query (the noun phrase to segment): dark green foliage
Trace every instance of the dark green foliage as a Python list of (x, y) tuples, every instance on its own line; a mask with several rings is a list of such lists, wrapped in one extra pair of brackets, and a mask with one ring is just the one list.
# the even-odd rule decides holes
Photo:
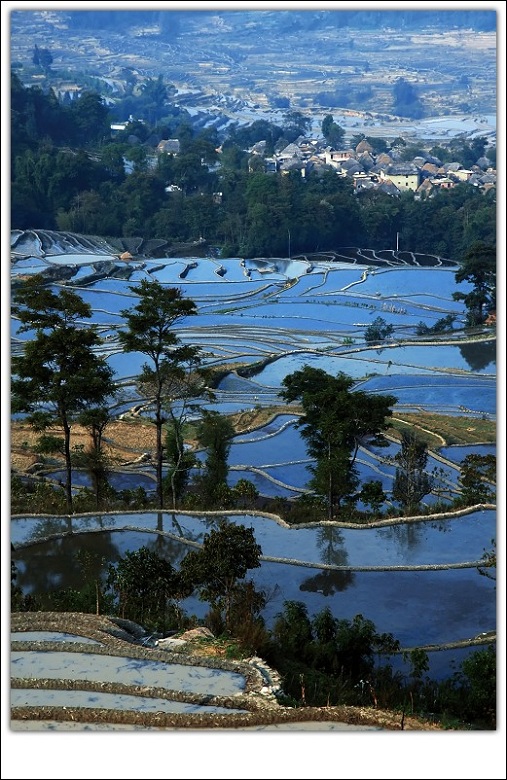
[(407, 82), (404, 78), (400, 77), (395, 83), (393, 89), (393, 97), (394, 101), (393, 112), (401, 116), (406, 116), (412, 118), (421, 118), (424, 114), (424, 110), (416, 89), (411, 83)]
[(66, 493), (63, 488), (45, 481), (34, 478), (21, 478), (17, 476), (11, 476), (10, 508), (13, 513), (29, 513), (31, 512), (53, 514), (64, 514), (67, 510)]
[(308, 454), (318, 462), (313, 469), (312, 485), (317, 494), (326, 498), (329, 520), (338, 512), (342, 501), (352, 499), (358, 485), (354, 464), (359, 444), (364, 437), (376, 436), (387, 427), (387, 418), (392, 414), (391, 407), (396, 401), (394, 396), (370, 395), (362, 391), (353, 391), (354, 380), (341, 372), (335, 378), (322, 370), (306, 367), (285, 377), (282, 384), (285, 389), (279, 394), (288, 402), (299, 400), (305, 413), (297, 423), (306, 442)]
[(168, 98), (168, 91), (161, 74), (159, 74), (157, 79), (149, 78), (142, 84), (142, 96), (144, 100), (144, 106), (143, 117), (153, 124), (164, 115), (164, 105)]
[(450, 141), (449, 148), (453, 156), (453, 160), (457, 160), (462, 164), (464, 168), (470, 168), (477, 163), (478, 159), (485, 156), (485, 152), (488, 138), (479, 136), (469, 141), (458, 136)]
[(273, 630), (273, 636), (277, 644), (280, 655), (289, 658), (298, 658), (303, 662), (306, 660), (309, 644), (313, 638), (312, 627), (307, 608), (303, 602), (291, 601), (284, 601), (284, 612), (278, 615)]
[(379, 343), (390, 337), (394, 331), (394, 327), (386, 322), (384, 318), (377, 316), (368, 327), (365, 331), (364, 336), (366, 343)]
[(381, 481), (377, 480), (372, 480), (363, 484), (359, 496), (360, 500), (367, 506), (371, 507), (373, 513), (378, 514), (382, 505), (386, 499), (386, 495), (383, 490)]
[(185, 368), (175, 369), (170, 380), (166, 381), (164, 387), (164, 399), (163, 408), (168, 414), (166, 426), (167, 431), (166, 440), (165, 456), (168, 463), (168, 470), (163, 483), (164, 493), (168, 493), (172, 499), (172, 506), (176, 509), (177, 502), (182, 500), (191, 475), (192, 468), (198, 464), (195, 454), (187, 449), (184, 436), (184, 429), (191, 415), (196, 416), (200, 409), (195, 400), (202, 399), (212, 400), (214, 396), (208, 385), (211, 380), (208, 371), (200, 366), (199, 356), (197, 355), (187, 362)]
[(210, 603), (212, 610), (219, 614), (226, 630), (231, 630), (234, 597), (237, 592), (239, 581), (244, 579), (248, 570), (260, 567), (259, 555), (263, 552), (255, 540), (252, 528), (232, 524), (222, 520), (217, 528), (204, 535), (202, 550), (189, 552), (181, 563), (181, 573), (184, 580), (190, 587), (199, 589), (199, 598)]
[(259, 493), (254, 483), (244, 478), (240, 478), (234, 487), (234, 491), (239, 498), (241, 508), (245, 509), (249, 506), (252, 506), (259, 495)]
[(73, 101), (69, 109), (69, 114), (74, 130), (77, 145), (85, 145), (100, 142), (110, 137), (110, 122), (109, 111), (102, 98), (98, 93), (91, 91), (84, 91), (76, 101)]
[(263, 648), (269, 640), (269, 634), (261, 614), (266, 604), (266, 598), (265, 594), (256, 590), (253, 581), (242, 581), (237, 583), (232, 593), (227, 625), (223, 612), (218, 608), (212, 608), (208, 614), (206, 620), (208, 627), (217, 636), (225, 633), (239, 640), (244, 652), (249, 654), (262, 655)]
[(283, 129), (265, 120), (256, 120), (251, 123), (240, 127), (235, 123), (231, 124), (228, 129), (229, 144), (233, 143), (237, 148), (246, 149), (263, 140), (267, 141), (267, 149), (266, 153), (269, 155), (273, 153), (274, 147), (278, 140), (283, 135)]
[(40, 454), (55, 454), (57, 453), (64, 454), (65, 450), (64, 445), (64, 439), (49, 435), (44, 434), (39, 437), (37, 442), (33, 447), (33, 452)]
[(94, 327), (83, 325), (82, 319), (91, 318), (91, 308), (76, 293), (64, 289), (57, 295), (43, 286), (41, 278), (36, 275), (13, 292), (13, 313), (21, 322), (20, 332), (35, 330), (35, 337), (27, 342), (23, 354), (12, 358), (13, 377), (11, 388), (13, 411), (28, 413), (28, 419), (37, 430), (44, 431), (53, 421), (63, 428), (63, 449), (66, 465), (66, 494), (68, 511), (72, 511), (70, 431), (72, 426), (87, 408), (101, 404), (115, 393), (112, 368), (94, 352), (100, 340)]
[(96, 509), (102, 508), (107, 498), (112, 494), (108, 482), (108, 478), (110, 471), (110, 462), (102, 448), (102, 438), (107, 426), (111, 421), (111, 417), (107, 407), (93, 407), (84, 411), (78, 418), (79, 424), (86, 428), (90, 435), (90, 445), (85, 450), (84, 446), (74, 457), (74, 462), (84, 468), (89, 472), (95, 497)]
[(192, 468), (196, 465), (196, 458), (194, 454), (185, 450), (181, 431), (179, 425), (175, 425), (168, 430), (166, 437), (166, 443), (165, 447), (166, 455), (166, 460), (168, 464), (168, 471), (163, 481), (163, 487), (164, 491), (170, 494), (172, 498), (173, 509), (176, 507), (178, 502), (182, 499), (189, 481)]
[(494, 502), (496, 497), (496, 473), (497, 463), (495, 455), (488, 455), (484, 456), (473, 454), (466, 456), (460, 465), (461, 472), (459, 478), (459, 485), (461, 489), (461, 497), (465, 505), (471, 505)]
[(491, 162), (491, 166), (496, 169), (497, 161), (497, 155), (496, 146), (492, 147), (491, 147), (486, 150), (485, 155), (490, 161)]
[(188, 590), (169, 562), (155, 554), (146, 547), (141, 547), (137, 552), (128, 552), (114, 566), (110, 565), (108, 570), (107, 587), (112, 592), (120, 616), (137, 622), (151, 630), (164, 631), (177, 625), (177, 611), (173, 601), (188, 594)]
[(198, 358), (199, 348), (182, 345), (172, 327), (184, 318), (196, 314), (196, 307), (193, 301), (184, 298), (180, 290), (176, 288), (167, 288), (155, 281), (142, 280), (140, 285), (130, 287), (131, 291), (140, 298), (138, 304), (120, 313), (125, 322), (126, 330), (119, 332), (119, 339), (125, 352), (139, 352), (147, 357), (150, 363), (145, 363), (139, 379), (139, 388), (144, 397), (152, 399), (155, 407), (157, 496), (159, 508), (163, 508), (164, 500), (162, 474), (163, 450), (162, 429), (166, 419), (164, 415), (164, 404), (173, 402), (176, 394), (176, 388), (183, 384), (186, 371), (189, 366), (194, 366)]
[(307, 132), (311, 125), (311, 119), (305, 116), (300, 112), (296, 110), (291, 110), (286, 113), (284, 117), (284, 136), (288, 143), (290, 143), (296, 139), (299, 135), (303, 135)]
[(316, 706), (343, 703), (361, 703), (362, 693), (361, 684), (370, 686), (374, 676), (375, 658), (378, 653), (391, 653), (399, 648), (399, 644), (391, 634), (378, 634), (373, 623), (357, 614), (351, 621), (334, 618), (329, 608), (322, 609), (311, 621), (308, 615), (306, 606), (301, 602), (285, 601), (283, 612), (277, 618), (273, 631), (274, 644), (271, 649), (274, 655), (273, 659), (284, 678), (284, 691), (298, 703)]
[(416, 331), (417, 335), (429, 335), (441, 333), (453, 330), (453, 324), (456, 319), (456, 315), (447, 315), (447, 316), (438, 320), (433, 326), (429, 326), (421, 321), (418, 325)]
[[(86, 583), (81, 589), (73, 588), (68, 588), (51, 592), (44, 595), (43, 600), (44, 610), (48, 611), (77, 613), (94, 614), (96, 610), (96, 591), (93, 583)], [(104, 614), (111, 614), (113, 611), (113, 600), (111, 596), (106, 596), (102, 604)]]
[(379, 155), (382, 153), (388, 153), (390, 148), (387, 142), (382, 138), (367, 136), (365, 136), (365, 140), (373, 147), (374, 154)]
[(460, 270), (455, 273), (456, 282), (468, 282), (473, 286), (473, 290), (467, 294), (459, 292), (453, 294), (453, 299), (463, 301), (467, 309), (467, 324), (473, 326), (482, 324), (490, 311), (495, 309), (496, 305), (496, 250), (494, 246), (479, 242), (475, 242), (469, 248), (464, 256)]
[(412, 514), (416, 512), (423, 497), (431, 491), (432, 485), (432, 480), (425, 470), (428, 457), (427, 444), (418, 438), (414, 431), (402, 431), (401, 449), (394, 459), (397, 465), (393, 488), (393, 497), (395, 501), (399, 502), (408, 514)]
[(461, 665), (462, 677), (466, 696), (464, 708), (460, 715), (463, 720), (479, 721), (481, 727), (487, 729), (496, 729), (496, 688), (497, 684), (496, 675), (496, 651), (494, 646), (490, 645), (486, 650), (480, 650), (471, 654)]
[(39, 48), (36, 43), (35, 45), (33, 53), (32, 61), (34, 65), (40, 65), (42, 69), (46, 72), (48, 72), (53, 61), (52, 53), (46, 48)]
[(409, 658), (411, 665), (411, 674), (416, 680), (420, 680), (425, 672), (429, 671), (429, 663), (428, 654), (420, 648), (417, 648), (409, 653)]
[(345, 130), (333, 120), (333, 116), (329, 114), (324, 117), (321, 128), (323, 136), (328, 144), (338, 150), (342, 146), (345, 134)]
[(223, 506), (233, 502), (233, 494), (227, 486), (228, 464), (228, 458), (232, 440), (235, 432), (231, 421), (225, 416), (217, 412), (204, 410), (202, 418), (196, 432), (198, 442), (204, 448), (206, 455), (204, 466), (204, 474), (195, 482), (199, 493), (206, 503)]
[(351, 501), (357, 489), (359, 482), (356, 470), (351, 462), (349, 449), (339, 444), (334, 448), (329, 431), (325, 434), (329, 445), (327, 454), (318, 459), (316, 464), (308, 467), (313, 475), (309, 482), (309, 487), (319, 496), (326, 496), (328, 505), (328, 519), (333, 519), (339, 511), (342, 503)]

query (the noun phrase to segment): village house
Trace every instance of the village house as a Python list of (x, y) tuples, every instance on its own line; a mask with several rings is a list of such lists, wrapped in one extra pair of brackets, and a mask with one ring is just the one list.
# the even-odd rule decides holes
[(381, 169), (379, 173), (380, 178), (385, 180), (388, 179), (395, 185), (398, 190), (403, 191), (409, 190), (416, 192), (420, 183), (420, 176), (419, 171), (415, 165), (409, 164), (394, 164)]
[(466, 169), (462, 168), (454, 172), (454, 176), (460, 180), (465, 182), (469, 180), (473, 173), (473, 171)]
[(323, 157), (325, 164), (340, 169), (343, 162), (355, 157), (353, 150), (335, 150), (331, 147), (327, 147), (323, 153)]
[(160, 154), (164, 153), (169, 154), (178, 155), (180, 152), (180, 141), (177, 139), (168, 139), (166, 140), (161, 140), (157, 146), (156, 151)]

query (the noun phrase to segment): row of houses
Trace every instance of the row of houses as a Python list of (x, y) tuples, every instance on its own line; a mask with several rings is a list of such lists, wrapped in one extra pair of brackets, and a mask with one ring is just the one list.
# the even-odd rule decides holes
[(419, 156), (408, 162), (400, 161), (400, 153), (394, 150), (376, 155), (369, 141), (363, 140), (353, 149), (337, 150), (315, 139), (308, 139), (302, 136), (273, 156), (264, 156), (266, 142), (261, 141), (250, 149), (249, 169), (254, 170), (259, 168), (259, 157), (263, 163), (263, 168), (266, 172), (283, 174), (298, 170), (303, 178), (311, 171), (334, 168), (339, 176), (351, 178), (357, 191), (368, 189), (379, 189), (397, 197), (404, 191), (409, 190), (421, 196), (439, 189), (450, 189), (463, 183), (478, 187), (485, 191), (496, 186), (496, 171), (486, 157), (481, 158), (470, 169), (466, 169), (458, 162), (443, 163), (431, 155)]

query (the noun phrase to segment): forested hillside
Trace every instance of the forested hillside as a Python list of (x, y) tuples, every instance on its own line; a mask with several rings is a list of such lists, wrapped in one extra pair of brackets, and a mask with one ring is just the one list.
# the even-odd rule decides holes
[[(157, 80), (151, 80), (142, 100), (165, 101), (165, 119), (154, 123), (134, 122), (112, 139), (110, 127), (113, 117), (97, 92), (85, 92), (69, 104), (61, 103), (52, 91), (45, 93), (38, 87), (25, 88), (14, 73), (12, 79), (12, 164), (11, 229), (42, 228), (73, 231), (91, 235), (157, 238), (176, 243), (204, 239), (207, 245), (219, 247), (223, 256), (273, 256), (330, 250), (356, 245), (378, 249), (395, 247), (398, 234), (402, 246), (416, 252), (429, 252), (457, 260), (475, 240), (495, 245), (496, 196), (494, 189), (486, 193), (467, 185), (439, 192), (430, 198), (416, 199), (411, 191), (395, 197), (376, 190), (355, 193), (351, 179), (338, 177), (332, 169), (302, 177), (298, 171), (279, 176), (249, 168), (248, 145), (265, 139), (280, 146), (293, 141), (300, 128), (290, 124), (280, 128), (268, 122), (253, 122), (250, 131), (233, 125), (221, 138), (215, 128), (196, 129), (186, 111), (172, 106), (166, 91)], [(180, 139), (179, 155), (156, 155), (157, 144), (164, 138)], [(466, 142), (456, 145), (456, 156), (470, 152)]]

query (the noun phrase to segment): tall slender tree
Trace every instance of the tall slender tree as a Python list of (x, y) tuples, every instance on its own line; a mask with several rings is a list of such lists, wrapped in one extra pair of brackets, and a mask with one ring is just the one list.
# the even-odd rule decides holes
[(166, 453), (169, 469), (164, 481), (164, 491), (169, 491), (172, 499), (172, 509), (176, 508), (177, 500), (181, 498), (190, 477), (190, 472), (196, 461), (195, 455), (186, 448), (184, 437), (185, 426), (200, 408), (197, 399), (213, 400), (214, 396), (208, 385), (209, 381), (209, 372), (201, 366), (198, 354), (196, 360), (187, 362), (185, 366), (175, 367), (171, 377), (165, 384), (163, 409), (168, 413), (167, 424)]
[(139, 388), (144, 397), (153, 400), (155, 411), (156, 441), (156, 476), (158, 505), (161, 510), (164, 506), (163, 483), (163, 427), (166, 420), (164, 409), (168, 388), (173, 388), (175, 378), (180, 376), (183, 369), (197, 360), (200, 348), (180, 344), (180, 340), (173, 329), (174, 325), (186, 317), (197, 314), (195, 303), (189, 299), (185, 299), (179, 289), (163, 287), (159, 282), (142, 280), (139, 286), (131, 286), (130, 290), (139, 297), (139, 302), (133, 308), (120, 311), (127, 329), (119, 332), (119, 340), (125, 352), (138, 352), (147, 357), (150, 362), (144, 364), (139, 379)]
[(321, 126), (322, 133), (327, 143), (337, 149), (342, 145), (345, 135), (345, 130), (335, 122), (332, 115), (330, 114), (325, 116)]
[(223, 494), (224, 487), (227, 487), (228, 461), (232, 438), (234, 434), (234, 428), (229, 418), (215, 411), (205, 411), (197, 430), (197, 438), (200, 445), (204, 447), (206, 453), (205, 468), (205, 473), (197, 483), (201, 494), (208, 502), (215, 503)]
[(58, 295), (44, 287), (42, 278), (36, 274), (13, 292), (13, 313), (21, 322), (20, 333), (34, 331), (35, 335), (25, 345), (23, 353), (12, 357), (13, 380), (11, 384), (12, 412), (27, 413), (29, 422), (41, 433), (56, 422), (64, 431), (63, 450), (66, 472), (66, 500), (69, 514), (73, 509), (72, 490), (71, 427), (83, 411), (92, 406), (101, 406), (116, 393), (112, 369), (96, 352), (101, 340), (94, 326), (83, 324), (82, 320), (91, 318), (91, 307), (75, 292), (63, 289)]
[(110, 469), (110, 460), (102, 449), (102, 440), (106, 427), (112, 420), (111, 416), (107, 407), (92, 407), (84, 411), (78, 418), (78, 422), (87, 429), (90, 435), (90, 445), (81, 453), (81, 459), (84, 466), (90, 474), (93, 488), (95, 494), (96, 508), (99, 509), (108, 491), (108, 477)]
[(423, 497), (431, 491), (432, 485), (432, 480), (430, 476), (425, 470), (428, 458), (428, 451), (427, 444), (418, 438), (414, 431), (402, 431), (401, 449), (393, 459), (397, 465), (393, 488), (393, 498), (400, 503), (407, 513), (416, 511)]

